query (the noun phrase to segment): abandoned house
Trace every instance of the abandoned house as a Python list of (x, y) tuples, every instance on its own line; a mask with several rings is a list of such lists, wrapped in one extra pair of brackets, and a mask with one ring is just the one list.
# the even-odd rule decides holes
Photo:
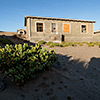
[(43, 17), (27, 16), (25, 16), (25, 23), (24, 23), (26, 27), (26, 36), (27, 40), (29, 40), (31, 42), (36, 42), (42, 40), (47, 41), (62, 42), (62, 41), (69, 42), (85, 42), (83, 41), (89, 42), (93, 41), (94, 27), (94, 25), (95, 21), (88, 21), (84, 20), (70, 19), (59, 18)]

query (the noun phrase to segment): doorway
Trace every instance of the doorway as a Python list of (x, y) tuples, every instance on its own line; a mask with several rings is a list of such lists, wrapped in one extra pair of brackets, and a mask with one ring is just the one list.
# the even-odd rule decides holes
[(65, 36), (63, 34), (62, 36), (62, 42), (66, 41), (65, 40)]

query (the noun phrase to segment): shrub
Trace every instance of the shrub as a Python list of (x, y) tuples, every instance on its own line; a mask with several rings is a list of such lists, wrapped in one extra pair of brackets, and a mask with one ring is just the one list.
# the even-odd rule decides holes
[(85, 43), (81, 42), (76, 43), (80, 46), (84, 46), (82, 45)]
[(61, 44), (59, 44), (59, 47), (63, 47), (63, 45)]
[(59, 46), (59, 43), (54, 43), (53, 42), (54, 46)]
[(37, 43), (39, 44), (45, 44), (46, 42), (42, 40)]
[(46, 45), (48, 46), (54, 42), (47, 42)]
[(66, 47), (70, 45), (66, 42), (62, 42), (61, 45), (64, 47)]
[(88, 47), (94, 47), (95, 44), (92, 42), (88, 43), (87, 42)]
[(73, 42), (69, 42), (69, 46), (77, 46), (77, 43)]
[(50, 48), (55, 46), (52, 42), (49, 46)]
[(94, 42), (95, 45), (99, 46), (100, 44), (100, 42)]
[(31, 46), (27, 45), (29, 44), (20, 45), (22, 44), (16, 45), (18, 44), (14, 45), (16, 46), (10, 45), (7, 44), (4, 48), (0, 48), (0, 70), (1, 68), (3, 72), (9, 77), (11, 77), (11, 80), (15, 82), (18, 85), (22, 85), (28, 80), (34, 78), (34, 76), (35, 76), (37, 72), (42, 71), (51, 65), (52, 63), (57, 61), (57, 58), (55, 54), (54, 50), (47, 51), (46, 49), (42, 49), (40, 45), (36, 45), (35, 47)]

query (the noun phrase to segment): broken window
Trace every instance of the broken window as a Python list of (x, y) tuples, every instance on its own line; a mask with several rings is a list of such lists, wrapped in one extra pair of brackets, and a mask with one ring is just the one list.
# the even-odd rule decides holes
[(43, 32), (43, 23), (36, 23), (37, 27), (37, 32)]
[(56, 32), (56, 23), (52, 23), (52, 32)]
[(66, 33), (70, 33), (70, 24), (64, 24), (64, 32)]
[(81, 31), (82, 33), (86, 33), (87, 32), (87, 28), (86, 25), (81, 25)]

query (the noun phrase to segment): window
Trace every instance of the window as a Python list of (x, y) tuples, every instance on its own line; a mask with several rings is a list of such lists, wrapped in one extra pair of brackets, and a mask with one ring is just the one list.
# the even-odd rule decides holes
[(37, 28), (37, 32), (43, 32), (43, 23), (36, 23)]
[(56, 32), (56, 23), (52, 23), (52, 30), (50, 31), (55, 32)]
[(66, 33), (70, 33), (70, 24), (64, 24), (64, 32)]
[(83, 33), (87, 33), (87, 26), (85, 25), (81, 25), (81, 32)]

